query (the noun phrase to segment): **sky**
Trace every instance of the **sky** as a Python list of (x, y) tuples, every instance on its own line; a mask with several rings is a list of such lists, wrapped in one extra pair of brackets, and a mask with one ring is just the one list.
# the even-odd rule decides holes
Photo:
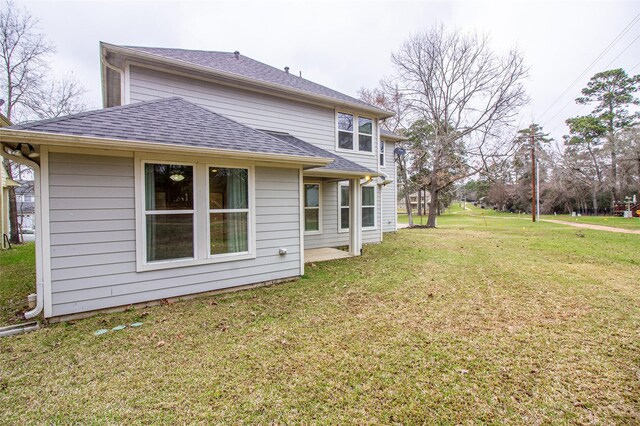
[(292, 73), (302, 72), (303, 77), (353, 96), (362, 87), (374, 88), (382, 77), (393, 73), (390, 56), (412, 35), (440, 23), (451, 29), (488, 34), (493, 48), (498, 54), (516, 46), (522, 53), (530, 70), (525, 86), (531, 101), (518, 118), (523, 128), (533, 121), (540, 124), (558, 141), (567, 131), (564, 121), (568, 118), (589, 113), (592, 108), (575, 104), (574, 100), (593, 74), (607, 69), (622, 68), (631, 74), (640, 74), (640, 18), (620, 37), (621, 32), (640, 14), (640, 0), (628, 1), (517, 1), (380, 1), (324, 0), (272, 1), (268, 0), (202, 1), (189, 0), (175, 1), (55, 1), (15, 0), (15, 4), (26, 9), (39, 20), (40, 29), (57, 48), (50, 59), (52, 75), (59, 77), (71, 73), (85, 86), (87, 106), (101, 108), (100, 72), (98, 43), (103, 41), (115, 44), (224, 51), (239, 50), (242, 54), (279, 68), (290, 67)]

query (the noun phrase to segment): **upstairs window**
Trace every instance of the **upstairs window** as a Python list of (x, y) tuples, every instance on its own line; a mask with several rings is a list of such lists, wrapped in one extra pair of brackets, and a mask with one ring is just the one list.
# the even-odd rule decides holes
[(385, 143), (384, 141), (380, 141), (379, 154), (379, 165), (382, 167), (386, 166), (385, 165)]
[(350, 114), (338, 113), (338, 147), (342, 149), (350, 150), (354, 150), (354, 116)]
[(359, 151), (372, 152), (373, 126), (372, 119), (362, 117), (358, 117), (358, 129), (359, 147)]
[(373, 130), (374, 124), (373, 119), (346, 113), (337, 112), (337, 148), (340, 150), (347, 150), (356, 152), (373, 153)]

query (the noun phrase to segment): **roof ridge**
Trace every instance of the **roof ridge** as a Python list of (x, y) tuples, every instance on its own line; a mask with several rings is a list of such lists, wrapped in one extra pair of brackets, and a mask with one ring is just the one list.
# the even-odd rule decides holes
[(99, 109), (91, 110), (64, 116), (41, 120), (34, 120), (6, 127), (6, 129), (17, 129), (19, 130), (26, 127), (33, 128), (42, 125), (54, 123), (71, 119), (88, 117), (93, 115), (97, 115), (102, 113), (115, 111), (123, 109), (127, 109), (135, 107), (172, 100), (184, 100), (183, 98), (176, 96), (172, 97), (162, 98), (122, 105)]
[[(229, 51), (215, 50), (193, 49), (188, 49), (177, 47), (162, 47), (146, 46), (142, 46), (120, 45), (123, 47), (133, 49), (149, 49), (172, 50), (178, 50), (188, 52), (198, 52), (213, 53), (217, 53), (234, 54), (234, 52)], [(243, 57), (248, 58), (247, 55)], [(244, 55), (239, 55), (242, 56)]]

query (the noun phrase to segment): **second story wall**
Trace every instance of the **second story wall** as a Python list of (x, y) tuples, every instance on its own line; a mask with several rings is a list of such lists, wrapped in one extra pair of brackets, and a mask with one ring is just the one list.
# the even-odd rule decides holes
[[(334, 109), (258, 93), (176, 74), (131, 65), (128, 69), (125, 85), (125, 102), (130, 103), (174, 96), (178, 96), (251, 127), (258, 129), (285, 132), (329, 151), (336, 152), (336, 113)], [(373, 152), (364, 154), (340, 151), (338, 154), (373, 170), (377, 170), (378, 152), (377, 129), (374, 134)]]

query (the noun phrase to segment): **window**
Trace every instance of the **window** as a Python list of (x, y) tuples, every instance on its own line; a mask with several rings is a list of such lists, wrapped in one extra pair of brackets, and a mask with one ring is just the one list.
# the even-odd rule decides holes
[(320, 209), (321, 201), (321, 192), (319, 183), (304, 183), (304, 217), (305, 233), (310, 234), (317, 233), (321, 233), (321, 213)]
[(385, 142), (381, 140), (380, 142), (379, 153), (379, 165), (382, 167), (386, 166), (385, 165)]
[(375, 192), (376, 188), (373, 186), (362, 186), (362, 228), (375, 228)]
[(210, 236), (209, 245), (209, 254), (213, 256), (223, 254), (248, 252), (248, 221), (249, 211), (248, 188), (248, 169), (233, 168), (209, 167), (209, 232)]
[(339, 210), (339, 218), (338, 231), (342, 232), (349, 230), (350, 220), (349, 188), (348, 184), (338, 184)]
[(346, 113), (337, 112), (337, 149), (368, 153), (373, 153), (373, 130), (374, 124), (373, 119)]
[(373, 127), (371, 119), (362, 117), (358, 117), (358, 129), (359, 147), (359, 151), (372, 152), (372, 127)]
[(163, 164), (156, 164), (146, 163), (144, 169), (144, 176), (145, 200), (144, 205), (146, 241), (146, 262), (152, 262), (173, 259), (183, 259), (194, 258), (195, 254), (194, 249), (194, 169), (192, 165)]
[(183, 164), (172, 161), (142, 160), (136, 164), (137, 270), (142, 271), (255, 258), (255, 205), (253, 166), (214, 165), (196, 162)]
[(354, 116), (349, 114), (342, 113), (338, 113), (338, 147), (342, 149), (350, 150), (354, 150), (354, 130), (353, 126), (354, 122)]

